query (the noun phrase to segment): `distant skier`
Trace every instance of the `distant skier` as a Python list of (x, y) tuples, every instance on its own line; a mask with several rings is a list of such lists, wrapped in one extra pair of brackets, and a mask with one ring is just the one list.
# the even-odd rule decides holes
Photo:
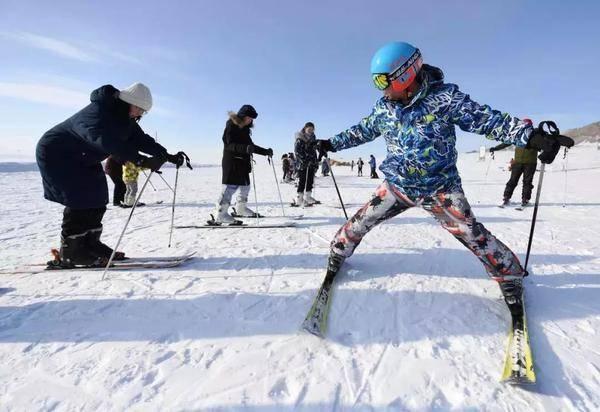
[(560, 147), (558, 142), (527, 123), (474, 101), (454, 84), (444, 83), (442, 71), (434, 66), (423, 65), (420, 51), (406, 42), (392, 42), (380, 48), (373, 57), (371, 67), (373, 82), (384, 95), (376, 103), (371, 113), (358, 124), (328, 140), (318, 141), (319, 152), (324, 155), (328, 151), (342, 150), (369, 142), (380, 136), (384, 136), (389, 154), (379, 169), (385, 174), (385, 180), (376, 190), (371, 200), (340, 228), (332, 242), (327, 270), (330, 277), (335, 275), (346, 257), (350, 257), (365, 235), (378, 224), (414, 206), (423, 207), (448, 231), (480, 259), (490, 277), (498, 282), (511, 312), (517, 315), (522, 309), (522, 279), (524, 271), (516, 255), (476, 220), (464, 194), (456, 165), (457, 157), (455, 127), (520, 147), (530, 147), (542, 151), (540, 158), (547, 163), (552, 162)]
[[(522, 196), (521, 206), (524, 207), (528, 205), (531, 197), (533, 187), (533, 180), (537, 165), (537, 150), (531, 149), (516, 147), (515, 152), (514, 160), (511, 164), (510, 168), (511, 174), (510, 178), (506, 184), (505, 190), (503, 196), (502, 206), (506, 206), (510, 204), (510, 200), (515, 189), (518, 184), (521, 175), (523, 175)], [(490, 148), (490, 152), (492, 153), (510, 146), (510, 144), (502, 144)]]
[(323, 158), (322, 162), (321, 163), (321, 168), (322, 176), (327, 177), (325, 176), (329, 176), (329, 167), (328, 158)]
[(297, 177), (297, 165), (294, 153), (290, 152), (289, 154), (288, 152), (288, 158), (290, 161), (289, 166), (290, 164), (289, 175), (291, 180), (295, 180)]
[(114, 185), (113, 196), (113, 206), (123, 207), (124, 198), (126, 191), (126, 186), (124, 182), (123, 183), (122, 172), (123, 162), (122, 162), (114, 156), (111, 155), (106, 159), (104, 168), (105, 172), (111, 179)]
[(357, 176), (359, 177), (363, 176), (363, 170), (364, 162), (360, 156), (357, 162), (357, 166), (358, 172)]
[(283, 154), (281, 160), (282, 160), (283, 182), (286, 183), (290, 182), (290, 180), (291, 180), (289, 176), (290, 172), (290, 161), (287, 154)]
[(315, 173), (318, 167), (317, 151), (316, 144), (316, 138), (314, 133), (315, 127), (312, 122), (307, 122), (304, 126), (295, 136), (295, 155), (298, 172), (299, 183), (297, 189), (296, 205), (301, 206), (311, 206), (317, 202), (312, 196), (312, 192)]
[(374, 156), (371, 153), (369, 162), (370, 168), (370, 177), (373, 178), (378, 179), (379, 177), (376, 171), (376, 160)]
[[(120, 91), (111, 85), (102, 86), (91, 93), (91, 103), (74, 115), (45, 133), (37, 144), (36, 157), (43, 181), (45, 199), (64, 205), (61, 236), (60, 261), (56, 263), (66, 268), (78, 265), (105, 265), (113, 250), (99, 240), (103, 229), (101, 222), (108, 202), (108, 186), (100, 163), (111, 154), (122, 161), (130, 161), (154, 171), (159, 169), (166, 160), (179, 166), (184, 162), (183, 152), (171, 155), (151, 137), (143, 132), (138, 122), (152, 106), (152, 97), (149, 89), (141, 83), (136, 83)], [(118, 252), (115, 259), (123, 259), (125, 254)], [(145, 158), (140, 152), (153, 156)]]
[(355, 163), (353, 159), (351, 162), (351, 171), (353, 171)]
[(258, 114), (252, 105), (244, 105), (236, 112), (228, 112), (229, 118), (226, 123), (222, 138), (224, 146), (222, 161), (222, 190), (216, 205), (216, 212), (215, 223), (220, 224), (232, 224), (238, 222), (228, 213), (233, 194), (238, 191), (236, 210), (238, 216), (251, 217), (257, 214), (247, 206), (250, 187), (250, 174), (252, 170), (251, 157), (254, 153), (265, 156), (273, 157), (273, 152), (271, 148), (266, 149), (254, 144), (251, 135), (251, 129)]

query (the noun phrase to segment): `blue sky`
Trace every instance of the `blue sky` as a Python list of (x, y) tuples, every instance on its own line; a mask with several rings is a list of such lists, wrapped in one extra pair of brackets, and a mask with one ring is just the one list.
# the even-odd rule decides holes
[[(373, 53), (384, 43), (395, 40), (409, 41), (420, 48), (427, 63), (443, 68), (448, 82), (456, 83), (475, 100), (520, 117), (530, 117), (535, 121), (555, 119), (563, 130), (600, 120), (600, 48), (599, 1), (510, 1), (495, 2), (473, 1), (229, 1), (47, 1), (3, 0), (0, 4), (0, 159), (33, 159), (34, 144), (45, 131), (87, 104), (90, 91), (108, 82), (122, 89), (137, 80), (146, 83), (153, 92), (155, 106), (140, 125), (172, 151), (186, 150), (196, 163), (220, 163), (221, 139), (227, 111), (250, 102), (259, 113), (253, 137), (256, 143), (274, 149), (277, 155), (292, 150), (294, 133), (307, 121), (315, 122), (317, 138), (327, 138), (358, 122), (371, 108), (379, 94), (370, 81), (369, 64)], [(382, 138), (365, 146), (340, 153), (337, 157), (349, 158), (375, 153), (379, 158), (386, 152)], [(490, 142), (478, 136), (459, 132), (459, 151), (469, 150)]]

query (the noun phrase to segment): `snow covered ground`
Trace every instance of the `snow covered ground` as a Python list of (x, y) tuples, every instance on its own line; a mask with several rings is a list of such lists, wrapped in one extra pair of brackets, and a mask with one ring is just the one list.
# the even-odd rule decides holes
[[(344, 220), (330, 178), (318, 178), (315, 195), (324, 205), (304, 210), (287, 208), (286, 215), (305, 213), (297, 228), (275, 229), (175, 230), (173, 247), (168, 249), (171, 194), (159, 177), (152, 178), (158, 192), (149, 187), (143, 198), (149, 205), (136, 211), (121, 248), (133, 257), (197, 252), (197, 257), (182, 267), (166, 270), (111, 271), (107, 281), (100, 281), (101, 273), (79, 271), (0, 275), (0, 411), (71, 410), (249, 410), (265, 412), (300, 410), (426, 410), (598, 411), (600, 407), (600, 153), (592, 144), (570, 151), (566, 186), (561, 153), (546, 175), (531, 261), (531, 276), (525, 280), (532, 347), (537, 367), (538, 384), (526, 389), (499, 384), (509, 318), (496, 283), (488, 280), (480, 263), (422, 210), (414, 209), (372, 230), (348, 262), (334, 293), (327, 340), (297, 331), (323, 278), (329, 241)], [(47, 260), (49, 247), (57, 245), (62, 207), (43, 200), (38, 172), (0, 173), (0, 252), (3, 269)], [(475, 154), (461, 155), (459, 164), (468, 197), (479, 220), (524, 259), (532, 210), (498, 209), (507, 175), (506, 168), (511, 152), (499, 152), (494, 161), (478, 162)], [(180, 172), (176, 224), (201, 224), (206, 220), (219, 191), (220, 167)], [(271, 167), (260, 157), (256, 174), (260, 213), (277, 216), (263, 221), (283, 222)], [(353, 176), (347, 168), (333, 169), (350, 212), (368, 200), (378, 181)], [(106, 215), (104, 241), (113, 246), (130, 211), (110, 207)], [(286, 204), (293, 198), (294, 186), (281, 185)], [(175, 170), (167, 168), (163, 176), (172, 184)], [(520, 199), (520, 185), (513, 200)]]

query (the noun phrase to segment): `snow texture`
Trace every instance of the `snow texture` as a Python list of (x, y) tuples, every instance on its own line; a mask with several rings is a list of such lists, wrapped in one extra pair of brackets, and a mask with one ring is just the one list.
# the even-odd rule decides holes
[[(100, 281), (101, 273), (75, 271), (0, 275), (0, 411), (113, 411), (246, 410), (264, 412), (289, 411), (373, 410), (596, 411), (600, 409), (600, 193), (600, 153), (593, 144), (574, 147), (567, 158), (572, 169), (565, 173), (562, 155), (547, 169), (530, 265), (532, 275), (525, 280), (531, 340), (539, 383), (532, 387), (520, 388), (499, 384), (510, 317), (495, 282), (487, 279), (481, 263), (422, 210), (413, 209), (374, 229), (346, 263), (333, 293), (328, 333), (325, 341), (298, 331), (323, 277), (331, 238), (344, 220), (331, 179), (318, 177), (313, 195), (324, 204), (303, 210), (286, 207), (295, 194), (294, 186), (281, 184), (287, 214), (305, 214), (294, 229), (175, 230), (172, 249), (167, 249), (171, 211), (171, 193), (157, 176), (152, 180), (158, 191), (148, 187), (142, 199), (149, 205), (136, 211), (120, 248), (133, 257), (198, 252), (195, 258), (180, 268), (165, 270), (110, 271), (106, 281)], [(38, 172), (0, 173), (0, 235), (2, 270), (49, 259), (49, 248), (58, 244), (62, 207), (44, 200)], [(533, 209), (498, 208), (508, 174), (506, 168), (511, 152), (498, 152), (494, 161), (477, 162), (477, 153), (460, 155), (459, 165), (466, 193), (479, 220), (524, 259)], [(220, 168), (199, 168), (180, 172), (175, 223), (179, 225), (204, 224), (220, 190)], [(263, 222), (284, 222), (271, 167), (259, 157), (256, 173), (259, 212), (271, 216)], [(366, 202), (380, 181), (355, 177), (346, 166), (333, 168), (350, 213)], [(130, 210), (110, 207), (105, 217), (104, 241), (114, 246)], [(165, 169), (164, 178), (173, 183), (175, 169)], [(513, 200), (519, 201), (520, 186)]]

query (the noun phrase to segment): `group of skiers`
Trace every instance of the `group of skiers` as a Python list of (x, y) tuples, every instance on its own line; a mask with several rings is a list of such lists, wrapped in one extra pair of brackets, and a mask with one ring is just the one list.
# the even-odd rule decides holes
[[(560, 149), (560, 141), (530, 123), (476, 102), (454, 84), (444, 82), (444, 75), (439, 68), (424, 63), (420, 50), (405, 42), (392, 42), (381, 47), (371, 61), (372, 82), (382, 93), (369, 114), (356, 125), (326, 140), (316, 140), (314, 123), (308, 122), (295, 135), (295, 160), (298, 180), (296, 204), (312, 204), (313, 177), (320, 157), (369, 142), (383, 135), (389, 154), (379, 167), (385, 179), (364, 206), (338, 230), (332, 241), (327, 267), (328, 274), (335, 274), (346, 258), (351, 256), (365, 235), (377, 225), (413, 207), (423, 207), (451, 234), (478, 258), (491, 278), (497, 281), (511, 312), (521, 311), (522, 281), (525, 271), (515, 254), (476, 219), (465, 196), (456, 164), (457, 159), (455, 127), (534, 152), (545, 163), (551, 163)], [(108, 84), (92, 92), (90, 105), (44, 134), (37, 146), (37, 159), (43, 179), (45, 198), (64, 205), (60, 257), (66, 266), (97, 264), (113, 251), (101, 242), (102, 220), (108, 200), (107, 186), (100, 162), (112, 155), (123, 164), (127, 162), (156, 172), (167, 160), (178, 167), (183, 164), (185, 153), (170, 154), (141, 129), (138, 122), (152, 107), (151, 93), (146, 86), (138, 83), (120, 91)], [(256, 145), (251, 138), (253, 123), (259, 113), (250, 105), (243, 105), (236, 113), (230, 112), (223, 135), (222, 189), (216, 205), (215, 224), (231, 224), (236, 220), (229, 213), (232, 197), (237, 192), (237, 215), (256, 216), (247, 205), (253, 154), (272, 158), (274, 150)], [(370, 157), (371, 173), (375, 175), (375, 157)], [(510, 198), (514, 185), (505, 192), (505, 198)], [(522, 196), (529, 200), (530, 190)], [(359, 159), (359, 176), (363, 169)]]

